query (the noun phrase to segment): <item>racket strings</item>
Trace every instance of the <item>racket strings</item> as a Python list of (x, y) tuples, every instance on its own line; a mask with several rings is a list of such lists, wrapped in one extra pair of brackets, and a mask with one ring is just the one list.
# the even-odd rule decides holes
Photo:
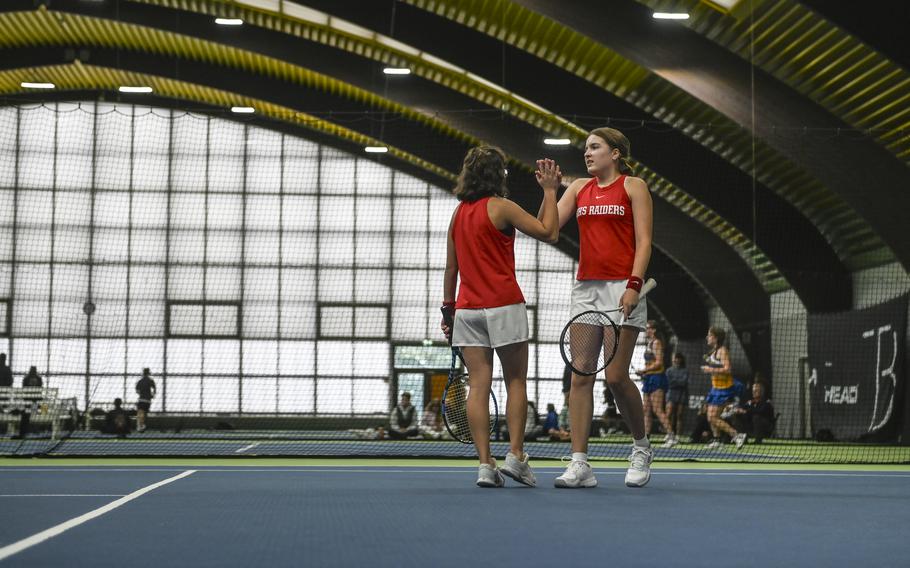
[(470, 441), (472, 438), (467, 416), (467, 408), (468, 386), (465, 375), (455, 377), (445, 394), (445, 405), (444, 420), (449, 429), (452, 436), (461, 441)]
[(584, 375), (592, 375), (604, 369), (612, 359), (618, 346), (618, 328), (611, 318), (604, 313), (591, 311), (580, 314), (571, 320), (564, 331), (562, 339), (562, 348), (565, 360), (576, 373)]
[[(473, 437), (468, 419), (467, 408), (467, 402), (470, 389), (467, 374), (461, 374), (453, 379), (449, 385), (444, 395), (444, 408), (443, 417), (450, 434), (457, 440), (464, 443), (473, 443)], [(491, 413), (489, 431), (492, 432), (495, 422)], [(495, 399), (491, 399), (491, 404), (495, 405)]]

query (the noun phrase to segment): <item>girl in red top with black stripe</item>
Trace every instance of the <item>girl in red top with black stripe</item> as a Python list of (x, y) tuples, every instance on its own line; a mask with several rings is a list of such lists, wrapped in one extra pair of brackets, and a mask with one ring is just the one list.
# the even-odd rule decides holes
[[(641, 393), (629, 376), (629, 369), (638, 334), (647, 325), (646, 301), (639, 301), (639, 294), (650, 259), (652, 239), (652, 202), (646, 183), (632, 174), (628, 161), (630, 150), (629, 140), (619, 131), (611, 128), (599, 128), (590, 132), (586, 142), (584, 158), (590, 178), (581, 178), (572, 182), (558, 203), (560, 228), (574, 216), (579, 224), (579, 267), (572, 293), (571, 316), (589, 310), (607, 310), (621, 307), (623, 315), (618, 350), (606, 370), (606, 381), (635, 440), (625, 481), (628, 486), (641, 487), (649, 481), (652, 451), (645, 432)], [(572, 447), (572, 460), (563, 474), (556, 478), (556, 487), (596, 487), (597, 481), (587, 460), (587, 446), (593, 412), (593, 389), (595, 377), (573, 374), (569, 400)]]
[[(558, 221), (556, 195), (562, 174), (553, 160), (538, 160), (536, 177), (543, 190), (543, 200), (536, 219), (506, 197), (506, 158), (498, 148), (483, 146), (471, 149), (466, 155), (455, 193), (461, 203), (455, 209), (448, 229), (446, 270), (444, 280), (443, 331), (463, 353), (471, 384), (467, 404), (468, 419), (480, 462), (477, 484), (483, 487), (499, 487), (503, 485), (501, 472), (524, 484), (534, 486), (536, 481), (523, 448), (523, 435), (527, 414), (528, 325), (524, 299), (515, 276), (514, 245), (515, 229), (539, 240), (552, 243), (558, 239)], [(489, 392), (491, 387), (494, 349), (500, 358), (508, 395), (506, 414), (511, 448), (500, 471), (490, 453), (489, 434)], [(456, 286), (459, 275), (461, 280), (456, 300)]]

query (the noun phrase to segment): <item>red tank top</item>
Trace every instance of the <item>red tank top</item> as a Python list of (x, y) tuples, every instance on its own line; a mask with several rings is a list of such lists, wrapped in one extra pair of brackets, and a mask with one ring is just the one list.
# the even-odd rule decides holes
[(631, 274), (634, 261), (635, 243), (633, 215), (631, 203), (624, 186), (626, 176), (622, 175), (611, 184), (603, 188), (598, 187), (596, 178), (593, 178), (578, 191), (576, 202), (576, 216), (579, 228), (580, 240), (579, 266), (577, 276), (577, 280), (618, 280), (627, 279)]
[(460, 283), (455, 308), (464, 309), (491, 308), (525, 302), (515, 276), (514, 245), (514, 235), (505, 235), (492, 224), (487, 211), (488, 197), (472, 202), (461, 202), (456, 212), (452, 230), (460, 276)]

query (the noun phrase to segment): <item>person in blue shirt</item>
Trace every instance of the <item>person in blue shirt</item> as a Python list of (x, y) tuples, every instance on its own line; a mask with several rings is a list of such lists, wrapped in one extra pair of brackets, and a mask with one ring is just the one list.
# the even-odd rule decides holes
[(561, 428), (559, 422), (559, 416), (555, 409), (555, 405), (552, 403), (547, 404), (547, 413), (543, 428), (544, 432), (548, 435), (551, 440), (556, 441), (564, 441), (568, 440), (570, 436), (569, 433)]
[(673, 433), (668, 435), (663, 447), (671, 447), (679, 443), (678, 434), (681, 428), (688, 397), (688, 388), (689, 378), (684, 355), (678, 352), (673, 355), (673, 363), (671, 368), (667, 369), (666, 373), (668, 384), (666, 407), (667, 416)]

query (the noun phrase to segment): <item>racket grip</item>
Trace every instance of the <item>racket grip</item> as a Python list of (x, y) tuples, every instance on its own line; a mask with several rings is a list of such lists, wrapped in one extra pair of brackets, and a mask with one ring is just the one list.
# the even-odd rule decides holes
[(657, 283), (655, 279), (649, 278), (643, 285), (640, 291), (640, 297), (645, 295), (657, 287)]
[(451, 345), (452, 339), (452, 335), (454, 326), (455, 304), (446, 302), (440, 308), (442, 315), (442, 324), (449, 331), (444, 335)]
[(444, 303), (440, 308), (443, 318), (443, 322), (450, 328), (452, 328), (454, 323), (455, 307), (455, 303)]

